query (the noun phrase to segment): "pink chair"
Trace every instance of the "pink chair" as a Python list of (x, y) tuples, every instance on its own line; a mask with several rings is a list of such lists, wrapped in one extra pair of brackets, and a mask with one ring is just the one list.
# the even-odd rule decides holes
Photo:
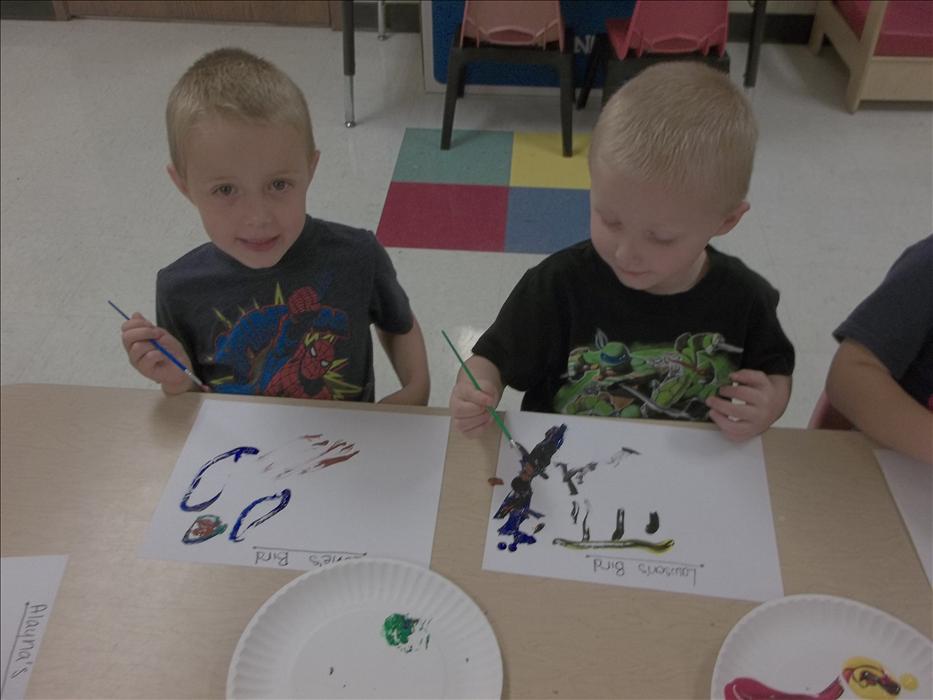
[(560, 109), (563, 155), (569, 158), (572, 154), (573, 69), (572, 36), (562, 20), (559, 0), (466, 0), (462, 23), (450, 49), (448, 60), (448, 72), (441, 140), (441, 150), (448, 150), (450, 146), (457, 98), (463, 96), (466, 69), (468, 64), (475, 61), (487, 61), (526, 64), (544, 64), (553, 67), (558, 73), (560, 85)]
[(606, 24), (610, 42), (618, 59), (623, 61), (632, 50), (638, 58), (646, 53), (661, 54), (701, 53), (704, 57), (713, 49), (719, 57), (725, 53), (728, 28), (728, 0), (638, 0), (631, 19), (609, 19)]
[(627, 19), (610, 19), (606, 21), (606, 34), (599, 36), (588, 63), (584, 83), (577, 101), (577, 108), (582, 109), (585, 105), (600, 62), (607, 62), (607, 71), (603, 94), (604, 104), (615, 90), (627, 80), (653, 63), (670, 60), (701, 60), (722, 71), (729, 73), (729, 59), (726, 49), (728, 30), (728, 0), (637, 0), (632, 16)]
[(564, 27), (559, 0), (512, 2), (492, 2), (480, 0), (466, 0), (460, 35), (460, 46), (464, 47), (464, 40), (471, 37), (478, 47), (483, 43), (511, 46), (538, 46), (543, 49), (549, 42), (558, 41), (560, 51), (564, 51)]
[(844, 416), (832, 406), (825, 392), (823, 392), (819, 398), (809, 421), (807, 428), (812, 429), (847, 430), (853, 429), (853, 424)]

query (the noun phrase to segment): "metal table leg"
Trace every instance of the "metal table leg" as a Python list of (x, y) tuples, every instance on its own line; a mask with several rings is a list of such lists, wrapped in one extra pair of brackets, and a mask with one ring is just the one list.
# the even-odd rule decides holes
[(744, 87), (751, 88), (756, 85), (760, 48), (764, 34), (767, 0), (755, 0), (753, 11), (751, 31), (750, 35), (744, 80)]
[(388, 38), (386, 31), (386, 0), (378, 0), (377, 5), (377, 27), (378, 25), (377, 39), (383, 41)]
[(353, 0), (343, 0), (342, 5), (343, 35), (343, 56), (345, 83), (345, 127), (350, 128), (355, 127), (353, 85), (355, 70), (354, 20)]

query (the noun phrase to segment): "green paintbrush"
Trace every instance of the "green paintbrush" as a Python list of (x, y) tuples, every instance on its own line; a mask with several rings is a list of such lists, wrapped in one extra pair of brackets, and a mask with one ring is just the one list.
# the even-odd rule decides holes
[[(482, 390), (475, 377), (467, 366), (454, 345), (445, 331), (441, 330), (443, 336), (458, 360), (462, 368), (477, 390), (482, 391)], [(501, 418), (491, 407), (485, 407), (503, 433), (507, 437), (512, 448), (518, 449), (518, 445), (514, 440)]]

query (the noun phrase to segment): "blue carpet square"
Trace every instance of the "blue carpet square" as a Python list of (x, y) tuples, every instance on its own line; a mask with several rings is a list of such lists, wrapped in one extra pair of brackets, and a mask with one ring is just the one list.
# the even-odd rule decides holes
[(505, 252), (550, 254), (589, 237), (590, 210), (589, 205), (589, 191), (575, 189), (527, 188), (512, 187), (509, 191), (505, 246)]

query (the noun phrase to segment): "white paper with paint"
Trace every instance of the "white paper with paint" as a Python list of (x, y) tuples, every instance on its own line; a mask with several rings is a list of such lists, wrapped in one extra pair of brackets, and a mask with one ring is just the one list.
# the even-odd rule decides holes
[(507, 419), (513, 436), (531, 450), (553, 426), (567, 425), (563, 440), (546, 469), (547, 478), (533, 477), (529, 510), (513, 509), (511, 514), (495, 518), (521, 468), (518, 453), (502, 440), (497, 473), (504, 483), (494, 488), (482, 568), (488, 570), (757, 601), (782, 597), (783, 589), (761, 441), (757, 438), (738, 445), (729, 442), (717, 431), (568, 416), (510, 412)]
[(4, 700), (17, 700), (25, 697), (28, 682), (38, 657), (41, 644), (65, 568), (68, 556), (5, 557), (0, 560), (0, 655), (3, 665), (3, 677), (0, 697)]
[(165, 489), (140, 550), (142, 557), (308, 570), (367, 555), (393, 558), (429, 566), (450, 421), (442, 416), (211, 400), (204, 402)]
[(891, 450), (875, 450), (875, 455), (915, 547), (924, 570), (929, 580), (933, 583), (933, 508), (933, 468), (929, 465)]

